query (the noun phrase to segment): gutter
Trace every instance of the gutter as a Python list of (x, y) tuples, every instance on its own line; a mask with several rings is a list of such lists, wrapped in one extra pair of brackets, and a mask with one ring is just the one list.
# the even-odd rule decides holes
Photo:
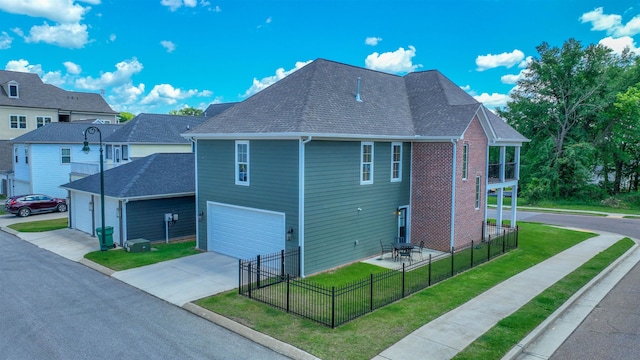
[(452, 200), (450, 219), (451, 219), (450, 226), (450, 249), (454, 248), (455, 230), (455, 204), (456, 196), (455, 198), (456, 180), (457, 154), (457, 140), (451, 140), (453, 147), (452, 175), (451, 187), (451, 202)]
[(298, 231), (298, 243), (300, 250), (299, 258), (300, 260), (300, 276), (305, 277), (305, 258), (304, 254), (305, 244), (304, 238), (305, 230), (304, 232), (305, 206), (305, 194), (304, 190), (305, 184), (305, 144), (309, 143), (314, 138), (310, 134), (306, 139), (302, 140), (302, 136), (299, 140), (299, 190)]

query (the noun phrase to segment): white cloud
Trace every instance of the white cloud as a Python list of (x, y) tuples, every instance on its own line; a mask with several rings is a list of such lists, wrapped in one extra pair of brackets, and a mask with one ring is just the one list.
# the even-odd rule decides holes
[[(28, 36), (24, 36), (25, 41), (30, 43), (43, 42), (69, 48), (81, 48), (88, 43), (88, 37), (87, 26), (82, 24), (63, 24), (51, 26), (45, 23), (41, 26), (34, 26), (32, 27)], [(21, 29), (20, 31), (15, 33), (21, 33)]]
[(460, 86), (461, 89), (465, 91), (469, 91), (471, 90), (471, 86), (469, 85), (463, 85), (465, 86)]
[(493, 54), (481, 55), (476, 58), (477, 71), (481, 71), (502, 66), (510, 68), (517, 64), (521, 63), (525, 57), (523, 52), (517, 49), (509, 53), (504, 52), (500, 54), (494, 55)]
[(116, 39), (116, 34), (111, 34), (109, 36), (109, 40), (107, 41), (111, 42), (114, 42)]
[(272, 17), (270, 17), (272, 16), (268, 17), (265, 21), (266, 24), (270, 24), (272, 21)]
[(640, 55), (640, 48), (636, 47), (636, 43), (635, 43), (634, 39), (628, 36), (622, 36), (624, 37), (617, 38), (607, 37), (599, 41), (599, 44), (603, 45), (613, 50), (613, 52), (617, 54), (621, 54), (625, 48), (629, 48), (634, 54)]
[(259, 80), (256, 78), (253, 79), (253, 83), (251, 87), (244, 93), (243, 97), (248, 97), (264, 89), (285, 77), (290, 74), (298, 70), (306, 65), (311, 62), (311, 60), (304, 62), (296, 62), (295, 66), (293, 69), (285, 71), (284, 68), (278, 68), (273, 76), (266, 77)]
[[(169, 7), (170, 11), (174, 12), (178, 9), (183, 6), (193, 8), (197, 6), (198, 2), (197, 0), (161, 0), (161, 5)], [(201, 2), (202, 5), (204, 5), (204, 2)]]
[(176, 46), (172, 41), (164, 40), (160, 42), (161, 44), (167, 51), (169, 53), (173, 52), (175, 50)]
[(605, 31), (609, 35), (613, 35), (614, 37), (633, 36), (640, 33), (640, 15), (637, 15), (624, 25), (622, 22), (622, 16), (615, 14), (604, 14), (602, 6), (584, 14), (580, 17), (581, 23), (591, 23), (592, 26), (591, 31)]
[(407, 51), (402, 47), (393, 52), (386, 52), (381, 54), (375, 52), (367, 56), (365, 60), (365, 66), (369, 69), (392, 73), (402, 73), (411, 72), (422, 66), (421, 64), (413, 64), (412, 59), (416, 53), (415, 46), (409, 45)]
[(82, 71), (81, 66), (76, 64), (72, 62), (67, 61), (62, 64), (65, 66), (67, 72), (74, 75), (80, 74)]
[(116, 106), (118, 110), (116, 111), (124, 111), (131, 110), (130, 105), (137, 104), (139, 99), (144, 93), (145, 89), (145, 85), (141, 83), (137, 86), (135, 86), (130, 82), (116, 87), (111, 89), (110, 94), (107, 99), (110, 104), (117, 104)]
[(221, 6), (216, 6), (212, 9), (210, 10), (213, 11), (217, 13), (221, 12), (223, 10), (219, 7)]
[(6, 32), (4, 31), (0, 33), (0, 50), (5, 49), (7, 49), (11, 47), (11, 42), (12, 44), (13, 38)]
[(43, 73), (41, 65), (30, 65), (28, 61), (24, 59), (20, 59), (18, 60), (12, 60), (8, 61), (5, 67), (5, 70), (21, 72), (34, 73), (41, 75)]
[[(90, 7), (84, 7), (78, 4), (73, 0), (49, 0), (45, 1), (31, 0), (0, 0), (0, 10), (14, 14), (25, 15), (32, 17), (39, 17), (48, 19), (60, 23), (76, 23), (83, 19), (85, 13), (90, 10)], [(86, 1), (82, 2), (98, 5), (96, 4), (100, 4), (100, 0)]]
[(90, 76), (78, 79), (75, 82), (76, 87), (87, 90), (96, 90), (123, 85), (131, 82), (131, 77), (135, 74), (143, 70), (143, 65), (135, 58), (123, 61), (116, 64), (116, 72), (103, 72), (99, 78), (95, 79)]
[(169, 84), (161, 84), (155, 86), (139, 103), (143, 105), (158, 104), (165, 104), (172, 105), (176, 104), (178, 100), (182, 100), (196, 96), (211, 96), (212, 92), (207, 90), (203, 91), (199, 91), (195, 89), (189, 90), (184, 90), (176, 88)]
[(522, 77), (522, 72), (521, 72), (517, 74), (511, 74), (503, 75), (501, 78), (501, 82), (504, 84), (516, 84), (518, 80)]
[(518, 64), (518, 68), (526, 68), (530, 65), (533, 60), (533, 58), (532, 56), (528, 56)]
[(382, 38), (378, 37), (367, 37), (365, 40), (365, 44), (373, 46), (376, 46), (381, 40), (382, 42)]
[(487, 93), (481, 93), (483, 94), (473, 96), (476, 100), (482, 103), (489, 108), (504, 107), (510, 99), (509, 95), (496, 93), (489, 94)]
[(61, 87), (66, 84), (66, 77), (64, 77), (60, 71), (55, 71), (53, 72), (49, 72), (42, 76), (41, 75), (42, 80), (44, 83), (51, 84), (56, 86)]

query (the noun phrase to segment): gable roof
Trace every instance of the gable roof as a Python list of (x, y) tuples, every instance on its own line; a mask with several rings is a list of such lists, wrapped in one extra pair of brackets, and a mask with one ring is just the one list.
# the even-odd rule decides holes
[[(0, 106), (7, 106), (55, 109), (65, 111), (80, 112), (103, 113), (112, 115), (117, 113), (111, 108), (100, 94), (94, 93), (67, 91), (59, 88), (53, 85), (43, 83), (38, 74), (0, 70)], [(8, 84), (12, 81), (17, 82), (19, 87), (19, 98), (10, 98), (8, 95)]]
[(221, 113), (182, 135), (198, 138), (221, 138), (262, 136), (283, 137), (311, 136), (337, 138), (374, 138), (424, 140), (461, 139), (476, 114), (484, 110), (484, 106), (438, 71), (434, 70), (410, 73), (404, 76), (395, 75), (321, 59), (317, 59), (267, 88)]
[[(84, 132), (88, 127), (93, 126), (97, 127), (101, 131), (103, 142), (106, 137), (120, 129), (123, 125), (111, 124), (93, 124), (70, 122), (53, 122), (28, 132), (9, 141), (12, 143), (32, 143), (55, 144), (72, 144), (84, 142)], [(91, 135), (90, 139), (92, 143), (98, 140), (98, 135)]]
[[(195, 158), (193, 153), (156, 153), (105, 171), (104, 172), (104, 188), (105, 196), (122, 199), (163, 197), (189, 195), (195, 195)], [(99, 173), (62, 185), (62, 188), (96, 194), (100, 194), (100, 174)]]
[(203, 115), (207, 117), (210, 117), (215, 116), (238, 103), (239, 102), (231, 102), (227, 103), (220, 103), (210, 104), (205, 110)]
[(121, 126), (120, 130), (106, 138), (105, 141), (110, 142), (118, 142), (134, 144), (139, 143), (174, 144), (186, 144), (191, 143), (189, 139), (183, 138), (180, 134), (204, 122), (207, 118), (203, 116), (188, 116), (161, 114), (157, 114), (141, 113)]

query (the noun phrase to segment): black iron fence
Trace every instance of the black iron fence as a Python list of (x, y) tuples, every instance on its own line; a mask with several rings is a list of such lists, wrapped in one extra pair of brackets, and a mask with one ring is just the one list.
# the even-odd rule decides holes
[[(430, 258), (407, 265), (403, 263), (402, 267), (370, 275), (365, 278), (340, 287), (316, 284), (312, 280), (299, 278), (299, 250), (266, 256), (246, 261), (240, 261), (240, 294), (283, 310), (334, 328), (421, 290), (492, 259), (518, 247), (518, 228), (498, 227), (493, 224), (482, 224), (486, 228), (492, 228), (485, 232), (488, 236), (483, 240), (462, 249), (451, 249), (450, 253), (437, 259)], [(291, 274), (287, 270), (295, 270)], [(297, 260), (298, 266), (294, 266)]]

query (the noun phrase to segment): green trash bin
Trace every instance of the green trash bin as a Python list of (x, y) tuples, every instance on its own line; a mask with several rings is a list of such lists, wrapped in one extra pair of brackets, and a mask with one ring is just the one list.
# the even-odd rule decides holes
[(104, 236), (104, 246), (102, 243), (102, 228), (96, 228), (96, 231), (100, 248), (101, 251), (105, 251), (109, 248), (114, 248), (113, 237), (113, 227), (109, 226), (107, 226), (103, 229), (105, 229)]

